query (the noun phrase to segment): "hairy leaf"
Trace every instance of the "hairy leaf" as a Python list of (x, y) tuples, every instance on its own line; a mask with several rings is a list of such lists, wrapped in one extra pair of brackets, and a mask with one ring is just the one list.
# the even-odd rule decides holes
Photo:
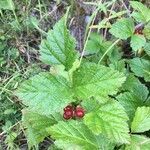
[(150, 144), (150, 139), (144, 136), (140, 135), (131, 135), (131, 143), (128, 145), (126, 145), (125, 150), (149, 150)]
[(54, 76), (49, 73), (44, 73), (44, 72), (35, 76), (24, 82), (16, 93), (16, 94), (23, 103), (24, 104), (30, 107), (29, 108), (29, 109), (43, 115), (47, 115), (47, 116), (55, 112), (59, 112), (70, 102), (72, 102), (72, 95), (71, 89), (69, 86), (69, 84), (66, 79), (60, 76)]
[(135, 116), (131, 125), (131, 130), (133, 133), (144, 132), (149, 130), (150, 128), (150, 107), (138, 107), (135, 113)]
[(41, 53), (40, 59), (45, 63), (50, 65), (61, 64), (65, 66), (66, 70), (68, 70), (72, 67), (73, 63), (75, 60), (77, 56), (77, 55), (75, 51), (75, 42), (74, 38), (70, 35), (65, 22), (65, 17), (63, 17), (60, 21), (56, 23), (53, 29), (48, 32), (47, 38), (46, 40), (42, 40), (42, 42), (40, 46), (40, 55)]
[(150, 21), (150, 9), (148, 8), (140, 2), (134, 1), (130, 1), (131, 6), (137, 11), (135, 13), (134, 11), (132, 15), (136, 20), (136, 21), (145, 23), (149, 21)]
[(135, 75), (140, 77), (144, 77), (145, 81), (150, 81), (150, 61), (145, 59), (139, 58), (135, 58), (131, 60), (130, 63), (131, 70), (135, 73)]
[(73, 79), (73, 84), (74, 92), (76, 96), (82, 99), (88, 98), (92, 96), (105, 95), (111, 94), (115, 94), (117, 91), (119, 87), (121, 87), (122, 84), (125, 80), (125, 78), (123, 74), (110, 68), (100, 65), (98, 65), (94, 63), (84, 63), (78, 70), (74, 72)]
[(85, 115), (84, 120), (85, 124), (97, 135), (101, 133), (103, 134), (115, 142), (120, 143), (129, 143), (129, 136), (128, 132), (129, 132), (127, 121), (128, 119), (127, 115), (124, 110), (124, 109), (119, 103), (114, 101), (110, 101), (100, 106), (99, 109), (89, 113)]
[(65, 122), (61, 121), (56, 124), (55, 125), (48, 128), (47, 129), (47, 130), (52, 137), (58, 140), (64, 141), (66, 145), (63, 146), (68, 146), (70, 144), (78, 145), (84, 149), (89, 150), (94, 149), (96, 150), (106, 148), (104, 149), (109, 150), (113, 149), (114, 145), (114, 144), (111, 143), (104, 137), (102, 135), (96, 136), (88, 129), (86, 125), (85, 125), (81, 122), (73, 120), (71, 121)]
[(126, 40), (128, 38), (133, 35), (134, 31), (134, 24), (132, 20), (130, 19), (124, 18), (117, 21), (117, 22), (113, 24), (110, 30), (109, 30), (111, 34), (118, 38)]
[(146, 42), (146, 40), (144, 36), (143, 35), (139, 35), (135, 34), (136, 35), (132, 35), (131, 39), (131, 43), (130, 43), (133, 50), (136, 51), (140, 49), (145, 46)]

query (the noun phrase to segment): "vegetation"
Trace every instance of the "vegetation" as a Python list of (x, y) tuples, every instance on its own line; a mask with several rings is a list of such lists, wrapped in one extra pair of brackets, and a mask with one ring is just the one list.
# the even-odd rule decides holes
[(1, 20), (0, 39), (1, 84), (0, 111), (0, 140), (2, 149), (47, 149), (49, 150), (54, 149), (101, 150), (148, 150), (150, 146), (150, 75), (150, 9), (147, 2), (115, 0), (108, 1), (106, 0), (88, 2), (72, 1), (59, 1), (51, 2), (47, 0), (43, 1), (37, 1), (25, 0), (20, 2), (9, 0), (1, 0), (0, 5)]

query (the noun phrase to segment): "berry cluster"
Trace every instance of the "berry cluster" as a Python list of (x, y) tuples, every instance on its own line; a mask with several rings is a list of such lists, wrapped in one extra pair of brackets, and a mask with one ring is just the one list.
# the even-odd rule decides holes
[(82, 117), (86, 114), (85, 113), (84, 109), (80, 106), (75, 107), (71, 105), (69, 105), (65, 107), (64, 110), (63, 118), (66, 120), (68, 120), (72, 118), (84, 118)]

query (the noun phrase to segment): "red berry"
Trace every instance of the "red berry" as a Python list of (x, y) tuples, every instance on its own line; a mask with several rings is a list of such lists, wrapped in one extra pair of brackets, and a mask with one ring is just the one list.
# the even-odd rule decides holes
[(66, 121), (67, 120), (71, 119), (73, 117), (66, 115), (64, 112), (63, 117)]
[(70, 116), (72, 117), (73, 115), (73, 110), (66, 110), (64, 113), (65, 115)]
[(64, 110), (64, 111), (69, 110), (73, 110), (73, 106), (71, 105), (69, 105), (65, 107)]
[(78, 106), (77, 105), (75, 112), (75, 116), (81, 118), (85, 115), (84, 109), (82, 107)]
[(76, 117), (83, 118), (84, 114), (84, 111), (76, 111), (75, 113)]

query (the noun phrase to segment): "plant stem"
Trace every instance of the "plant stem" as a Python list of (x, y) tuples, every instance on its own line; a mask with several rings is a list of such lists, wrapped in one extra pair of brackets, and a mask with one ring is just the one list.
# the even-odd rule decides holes
[(98, 63), (99, 65), (103, 59), (110, 50), (121, 40), (119, 39), (118, 39), (108, 48), (100, 59)]

